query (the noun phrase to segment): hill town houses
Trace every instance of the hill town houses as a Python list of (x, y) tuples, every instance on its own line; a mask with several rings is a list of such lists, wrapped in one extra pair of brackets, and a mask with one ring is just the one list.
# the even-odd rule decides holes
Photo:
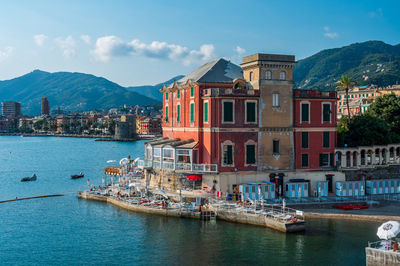
[(297, 64), (293, 55), (255, 54), (243, 58), (241, 66), (236, 65), (222, 58), (205, 64), (183, 78), (161, 89), (163, 96), (163, 137), (145, 143), (145, 155), (140, 164), (145, 170), (145, 174), (148, 185), (174, 190), (179, 182), (184, 182), (188, 178), (198, 180), (197, 186), (211, 188), (218, 192), (232, 193), (239, 184), (267, 180), (275, 183), (278, 195), (284, 194), (284, 184), (295, 179), (307, 181), (312, 192), (318, 181), (328, 181), (330, 193), (333, 189), (333, 182), (344, 180), (344, 174), (335, 170), (335, 148), (337, 136), (336, 111), (337, 92), (333, 91), (303, 90), (295, 90), (292, 75), (293, 68)]

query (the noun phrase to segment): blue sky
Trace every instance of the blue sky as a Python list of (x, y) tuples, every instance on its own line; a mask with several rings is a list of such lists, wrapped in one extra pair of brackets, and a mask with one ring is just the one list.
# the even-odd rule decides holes
[(254, 0), (240, 1), (150, 1), (104, 1), (98, 0), (70, 1), (12, 1), (2, 0), (0, 10), (0, 80), (9, 79), (39, 69), (51, 72), (61, 71), (82, 72), (105, 77), (124, 86), (154, 84), (164, 81), (176, 75), (189, 73), (200, 65), (215, 58), (224, 57), (240, 64), (241, 57), (258, 52), (271, 53), (294, 54), (298, 60), (324, 49), (344, 46), (356, 42), (371, 40), (381, 40), (390, 44), (400, 44), (400, 23), (398, 12), (400, 8), (400, 1), (374, 1), (364, 0), (342, 1), (261, 1)]

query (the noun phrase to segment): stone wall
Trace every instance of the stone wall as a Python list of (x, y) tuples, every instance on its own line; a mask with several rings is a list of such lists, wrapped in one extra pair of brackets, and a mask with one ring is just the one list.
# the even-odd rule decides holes
[(400, 165), (391, 165), (389, 166), (380, 166), (375, 168), (367, 169), (352, 170), (344, 171), (346, 178), (347, 181), (353, 181), (360, 180), (359, 174), (360, 175), (365, 175), (374, 179), (383, 179), (400, 178)]

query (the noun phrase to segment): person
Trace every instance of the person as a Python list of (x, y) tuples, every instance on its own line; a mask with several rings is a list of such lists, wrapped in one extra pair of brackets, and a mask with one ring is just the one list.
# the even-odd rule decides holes
[(395, 241), (393, 245), (393, 251), (398, 251), (399, 249), (399, 245), (397, 241)]

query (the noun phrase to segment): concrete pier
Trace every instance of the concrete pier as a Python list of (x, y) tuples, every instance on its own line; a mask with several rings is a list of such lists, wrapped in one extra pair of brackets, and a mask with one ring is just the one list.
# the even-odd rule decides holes
[(200, 219), (200, 212), (190, 212), (183, 209), (170, 209), (154, 208), (147, 206), (143, 206), (135, 204), (109, 196), (97, 195), (91, 193), (83, 192), (78, 192), (78, 198), (88, 200), (109, 203), (115, 206), (128, 210), (136, 212), (154, 214), (166, 216), (181, 217), (185, 218)]
[(219, 210), (217, 213), (217, 219), (219, 219), (231, 222), (239, 223), (248, 224), (267, 227), (273, 229), (286, 233), (304, 231), (305, 229), (305, 221), (303, 220), (294, 222), (292, 221), (285, 222), (278, 219), (274, 219), (273, 217), (269, 217), (263, 214), (242, 213), (234, 211), (226, 210)]

